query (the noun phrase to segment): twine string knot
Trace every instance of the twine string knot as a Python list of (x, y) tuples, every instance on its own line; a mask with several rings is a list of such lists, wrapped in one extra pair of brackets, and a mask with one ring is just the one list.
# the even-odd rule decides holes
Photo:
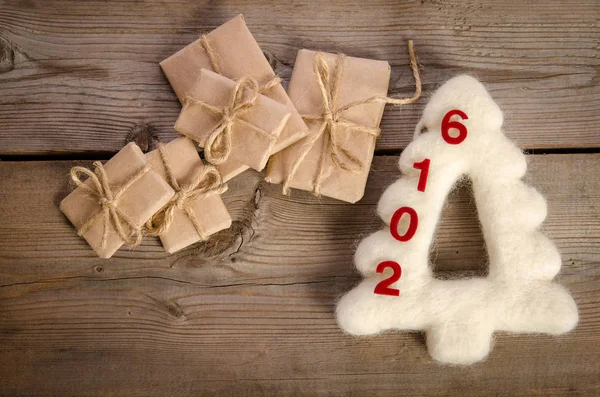
[[(118, 206), (119, 200), (129, 188), (150, 170), (148, 164), (142, 168), (125, 181), (120, 187), (113, 191), (110, 186), (108, 177), (104, 168), (101, 162), (97, 161), (92, 164), (95, 168), (95, 173), (87, 168), (79, 166), (73, 167), (70, 172), (71, 179), (77, 187), (81, 188), (97, 200), (100, 208), (87, 218), (78, 229), (78, 233), (81, 237), (98, 218), (102, 217), (104, 221), (101, 242), (101, 248), (106, 248), (109, 232), (111, 227), (116, 232), (126, 245), (132, 246), (136, 246), (140, 244), (143, 238), (142, 228), (134, 223)], [(91, 181), (93, 187), (89, 187), (87, 183), (81, 179), (81, 176), (87, 176), (87, 180)]]
[(212, 166), (206, 165), (191, 183), (186, 185), (181, 186), (175, 177), (174, 173), (165, 148), (164, 144), (159, 143), (158, 148), (162, 162), (166, 172), (168, 182), (175, 191), (175, 194), (168, 204), (164, 207), (146, 223), (146, 230), (149, 235), (159, 236), (167, 232), (174, 220), (175, 209), (183, 210), (201, 239), (205, 241), (208, 237), (199, 221), (193, 208), (196, 202), (214, 195), (219, 195), (227, 191), (227, 185), (223, 183), (219, 172)]
[(110, 200), (103, 197), (99, 200), (99, 202), (102, 207), (108, 207), (109, 209), (112, 207), (116, 207), (116, 200)]
[(249, 76), (244, 76), (236, 81), (236, 83), (232, 90), (227, 104), (221, 108), (197, 99), (190, 95), (184, 97), (184, 106), (198, 105), (219, 118), (218, 122), (209, 135), (204, 145), (204, 151), (206, 160), (211, 163), (217, 165), (224, 163), (228, 158), (232, 149), (232, 133), (235, 125), (239, 124), (249, 128), (272, 141), (276, 140), (277, 137), (272, 133), (242, 119), (242, 116), (254, 107), (259, 94), (259, 87), (257, 81)]

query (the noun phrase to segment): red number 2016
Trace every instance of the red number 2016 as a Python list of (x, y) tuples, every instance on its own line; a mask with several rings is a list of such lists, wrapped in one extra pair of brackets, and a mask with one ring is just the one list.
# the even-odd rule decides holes
[[(390, 232), (394, 239), (402, 242), (406, 242), (412, 239), (416, 232), (418, 227), (418, 214), (412, 207), (401, 207), (393, 214), (390, 224)], [(469, 117), (461, 110), (454, 109), (448, 112), (443, 118), (441, 125), (441, 134), (446, 143), (453, 145), (461, 144), (467, 137), (468, 132), (466, 126), (460, 122), (450, 120), (453, 116), (457, 115), (466, 121)], [(375, 294), (394, 296), (400, 296), (400, 290), (389, 287), (400, 279), (402, 272), (400, 265), (394, 261), (385, 261), (378, 264), (376, 271), (378, 273), (383, 273), (386, 268), (392, 268), (393, 274), (389, 277), (379, 282), (374, 289)], [(426, 191), (429, 170), (430, 166), (430, 159), (426, 157), (423, 161), (414, 163), (413, 167), (421, 171), (417, 187), (418, 191), (422, 192)], [(405, 233), (401, 236), (398, 232), (398, 226), (401, 219), (406, 213), (410, 218), (409, 224)], [(450, 129), (454, 129), (458, 131), (458, 135), (454, 136), (450, 136)]]
[(383, 280), (377, 284), (374, 290), (375, 295), (376, 294), (394, 296), (400, 296), (400, 291), (394, 288), (390, 288), (390, 284), (391, 285), (400, 279), (402, 271), (400, 266), (397, 262), (391, 261), (385, 261), (378, 264), (376, 271), (378, 273), (383, 273), (386, 268), (390, 268), (393, 270), (393, 274), (388, 278)]
[[(444, 117), (441, 124), (441, 133), (444, 140), (449, 144), (456, 145), (462, 143), (466, 139), (467, 135), (467, 129), (465, 125), (457, 121), (450, 121), (450, 118), (455, 115), (460, 116), (463, 120), (467, 120), (468, 117), (463, 111), (454, 109), (448, 112)], [(459, 134), (455, 137), (450, 136), (449, 132), (450, 128), (458, 130)]]
[[(407, 242), (413, 237), (416, 232), (418, 225), (418, 216), (416, 212), (413, 208), (409, 207), (402, 207), (396, 210), (391, 219), (390, 226), (390, 232), (395, 239), (402, 242)], [(409, 226), (406, 232), (402, 236), (398, 232), (398, 225), (401, 219), (404, 214), (410, 215), (410, 221)]]

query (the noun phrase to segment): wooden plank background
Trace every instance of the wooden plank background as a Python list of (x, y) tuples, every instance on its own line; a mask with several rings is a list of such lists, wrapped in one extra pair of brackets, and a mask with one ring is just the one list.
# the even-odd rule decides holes
[[(391, 95), (409, 95), (414, 89), (405, 42), (413, 37), (423, 67), (425, 91), (430, 91), (456, 73), (471, 73), (483, 80), (507, 115), (507, 134), (525, 148), (599, 147), (600, 99), (598, 46), (600, 41), (600, 4), (597, 0), (536, 2), (518, 0), (489, 2), (475, 0), (394, 2), (376, 1), (367, 6), (361, 1), (228, 2), (182, 1), (177, 2), (149, 1), (47, 1), (23, 0), (0, 3), (0, 76), (0, 118), (2, 122), (1, 148), (4, 153), (117, 152), (133, 128), (156, 129), (161, 137), (168, 139), (175, 136), (172, 129), (180, 107), (157, 63), (196, 39), (199, 33), (213, 28), (240, 12), (244, 14), (250, 29), (279, 74), (289, 77), (298, 50), (302, 48), (318, 49), (389, 61), (392, 66)], [(397, 150), (405, 146), (426, 102), (401, 110), (388, 108), (382, 126), (383, 132), (378, 149)]]
[[(113, 396), (430, 395), (480, 395), (600, 395), (600, 88), (600, 3), (596, 1), (371, 1), (253, 1), (74, 1), (0, 0), (0, 160), (0, 187), (0, 396)], [(107, 159), (130, 138), (144, 146), (152, 135), (168, 140), (180, 106), (156, 63), (241, 11), (275, 70), (288, 80), (298, 48), (310, 48), (386, 60), (392, 64), (391, 95), (410, 95), (413, 82), (407, 63), (406, 39), (413, 37), (422, 66), (426, 96), (414, 106), (386, 111), (365, 198), (354, 205), (295, 191), (291, 197), (281, 196), (280, 186), (267, 184), (260, 173), (249, 171), (233, 180), (224, 198), (234, 220), (233, 227), (174, 255), (165, 254), (157, 239), (147, 238), (138, 249), (121, 249), (110, 261), (97, 258), (56, 207), (69, 190), (67, 175), (72, 165), (89, 165), (92, 158)], [(420, 333), (393, 333), (358, 339), (343, 334), (332, 317), (336, 299), (361, 280), (351, 265), (354, 246), (361, 238), (383, 226), (374, 209), (383, 189), (399, 177), (397, 155), (409, 141), (429, 93), (454, 74), (469, 72), (482, 79), (505, 112), (507, 135), (529, 152), (527, 181), (547, 197), (549, 214), (542, 228), (561, 250), (564, 265), (558, 279), (570, 289), (580, 309), (581, 322), (573, 332), (559, 337), (498, 334), (490, 358), (469, 368), (439, 365), (430, 358)], [(448, 199), (432, 252), (439, 278), (485, 273), (486, 253), (468, 185), (462, 185)]]

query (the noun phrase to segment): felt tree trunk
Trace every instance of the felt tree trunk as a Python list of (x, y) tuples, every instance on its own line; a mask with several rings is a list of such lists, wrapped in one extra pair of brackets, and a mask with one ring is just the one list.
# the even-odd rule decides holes
[[(567, 290), (552, 280), (561, 268), (561, 257), (553, 243), (538, 230), (547, 213), (546, 201), (536, 190), (521, 181), (526, 171), (526, 156), (502, 133), (503, 114), (482, 84), (468, 76), (458, 76), (447, 82), (432, 97), (415, 132), (416, 137), (400, 156), (399, 166), (404, 176), (385, 190), (378, 206), (378, 213), (388, 227), (367, 237), (360, 243), (355, 256), (355, 266), (366, 279), (341, 299), (337, 308), (338, 324), (347, 332), (354, 335), (369, 335), (392, 329), (425, 331), (430, 354), (439, 361), (456, 364), (470, 364), (485, 358), (490, 350), (493, 332), (500, 331), (559, 334), (573, 329), (578, 321), (577, 307)], [(486, 278), (447, 280), (434, 279), (429, 260), (429, 254), (435, 230), (447, 196), (455, 184), (465, 176), (470, 177), (489, 258), (489, 272)]]

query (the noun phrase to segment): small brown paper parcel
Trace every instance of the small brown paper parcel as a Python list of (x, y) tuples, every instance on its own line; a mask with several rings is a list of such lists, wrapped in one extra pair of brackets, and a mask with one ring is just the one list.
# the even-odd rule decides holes
[(289, 108), (284, 105), (258, 93), (257, 81), (249, 77), (243, 77), (236, 82), (206, 69), (202, 69), (198, 80), (184, 100), (184, 106), (174, 127), (176, 131), (198, 142), (200, 147), (204, 148), (205, 159), (220, 171), (224, 180), (230, 179), (233, 175), (227, 173), (231, 161), (244, 164), (258, 171), (265, 167), (273, 146), (291, 114)]
[[(246, 25), (242, 15), (238, 15), (161, 62), (160, 65), (181, 103), (193, 88), (203, 68), (216, 72), (230, 79), (235, 80), (248, 76), (256, 80), (260, 87), (258, 92), (288, 107), (291, 113), (290, 117), (272, 148), (271, 154), (281, 150), (307, 135), (308, 129), (284, 89), (280, 83), (274, 84), (276, 77), (274, 71)], [(247, 165), (232, 160), (219, 168), (225, 181), (247, 169)]]
[(416, 92), (412, 98), (403, 99), (387, 98), (387, 94), (390, 77), (390, 66), (387, 62), (305, 50), (299, 51), (287, 92), (309, 127), (309, 136), (271, 157), (267, 170), (267, 181), (273, 183), (283, 183), (284, 194), (288, 194), (290, 187), (310, 191), (318, 196), (322, 195), (353, 203), (362, 199), (374, 152), (375, 142), (380, 133), (379, 126), (386, 103), (401, 105), (414, 102), (419, 98), (421, 86), (417, 63), (411, 41), (409, 41), (409, 50), (411, 57), (411, 65), (416, 82)]
[[(78, 187), (62, 200), (59, 207), (78, 231), (79, 235), (83, 237), (101, 258), (109, 258), (124, 244), (135, 246), (141, 242), (143, 235), (142, 226), (173, 197), (174, 191), (161, 176), (151, 170), (141, 149), (134, 143), (129, 143), (106, 163), (94, 162), (95, 172), (80, 166), (71, 168), (71, 178)], [(81, 174), (89, 177), (84, 182), (80, 179)]]
[(146, 223), (147, 234), (159, 236), (166, 252), (173, 253), (199, 241), (205, 240), (212, 234), (231, 226), (231, 218), (220, 196), (228, 187), (222, 183), (219, 173), (213, 166), (204, 165), (193, 142), (188, 138), (182, 137), (165, 144), (159, 144), (159, 148), (145, 155), (152, 169), (167, 181), (175, 191), (173, 198)]

